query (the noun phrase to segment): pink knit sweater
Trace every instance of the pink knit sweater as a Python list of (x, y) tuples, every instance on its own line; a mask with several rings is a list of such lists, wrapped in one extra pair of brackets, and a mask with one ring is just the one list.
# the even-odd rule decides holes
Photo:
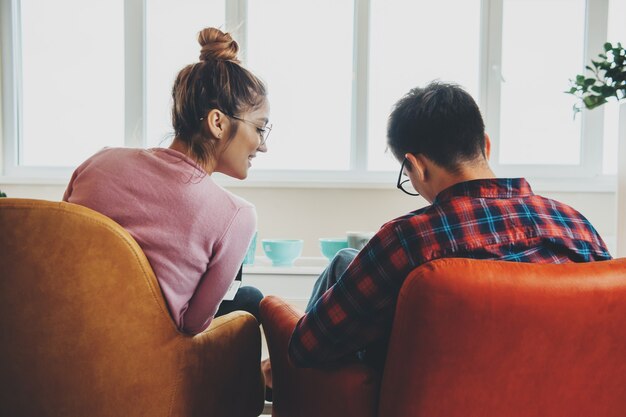
[(206, 172), (185, 155), (170, 149), (157, 148), (153, 149), (105, 148), (80, 165), (73, 174), (62, 200), (91, 208), (115, 220), (133, 236), (145, 253), (156, 275), (172, 316), (179, 329), (195, 335), (207, 328), (230, 284), (234, 279), (256, 228), (256, 212), (251, 204), (218, 186)]

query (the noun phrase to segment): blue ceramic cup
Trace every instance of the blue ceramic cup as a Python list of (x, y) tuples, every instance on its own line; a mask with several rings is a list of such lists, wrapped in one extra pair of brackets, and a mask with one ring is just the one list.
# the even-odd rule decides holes
[(272, 262), (272, 266), (292, 266), (295, 260), (301, 255), (303, 244), (303, 240), (285, 239), (262, 239), (262, 248), (266, 255)]
[(348, 248), (348, 241), (346, 237), (342, 238), (319, 238), (321, 252), (324, 256), (330, 260), (332, 260), (338, 251), (345, 248)]
[(256, 247), (257, 237), (257, 232), (255, 232), (253, 236), (250, 244), (244, 259), (243, 264), (254, 264), (255, 258)]

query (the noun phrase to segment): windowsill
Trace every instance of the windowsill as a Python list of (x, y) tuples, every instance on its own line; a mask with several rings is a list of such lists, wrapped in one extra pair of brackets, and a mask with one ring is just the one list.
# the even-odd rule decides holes
[[(291, 188), (328, 189), (382, 189), (395, 190), (395, 174), (377, 172), (360, 175), (352, 173), (341, 173), (341, 175), (329, 175), (332, 173), (320, 173), (316, 175), (309, 173), (301, 173), (290, 171), (265, 175), (268, 173), (252, 173), (249, 178), (244, 181), (234, 179), (219, 175), (215, 175), (216, 182), (227, 188)], [(535, 192), (592, 192), (613, 193), (616, 188), (616, 176), (601, 176), (592, 178), (539, 178), (527, 177)], [(46, 186), (65, 186), (69, 181), (69, 177), (58, 177), (54, 178), (36, 177), (0, 176), (0, 184), (5, 185)]]
[(302, 257), (297, 259), (293, 266), (283, 267), (273, 267), (269, 259), (261, 256), (262, 257), (256, 257), (254, 265), (244, 265), (242, 281), (243, 285), (256, 287), (265, 295), (275, 295), (287, 300), (303, 311), (306, 306), (313, 288), (317, 279), (328, 263), (327, 258), (317, 257)]
[(0, 176), (0, 184), (7, 185), (26, 185), (30, 186), (37, 185), (46, 185), (44, 186), (53, 185), (67, 185), (69, 181), (69, 177), (65, 178), (55, 178), (33, 177), (7, 176)]
[(311, 276), (319, 276), (319, 275), (329, 263), (328, 259), (321, 257), (302, 257), (297, 259), (292, 266), (273, 266), (269, 258), (257, 256), (253, 265), (243, 265), (243, 274), (250, 275), (292, 275), (296, 276), (300, 275)]

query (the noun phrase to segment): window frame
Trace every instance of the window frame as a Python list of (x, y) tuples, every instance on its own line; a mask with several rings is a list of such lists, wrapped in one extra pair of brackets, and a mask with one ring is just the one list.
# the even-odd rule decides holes
[[(503, 0), (483, 0), (483, 19), (489, 23), (484, 28), (482, 50), (487, 52), (483, 56), (481, 72), (481, 93), (480, 104), (484, 112), (486, 128), (492, 142), (492, 156), (491, 166), (498, 175), (506, 177), (519, 176), (520, 172), (529, 173), (529, 177), (548, 179), (590, 179), (603, 177), (602, 171), (604, 116), (604, 108), (600, 107), (592, 112), (585, 109), (577, 117), (582, 117), (581, 148), (581, 162), (577, 165), (500, 164), (497, 159), (500, 143), (500, 92), (502, 76), (500, 70), (502, 62), (502, 42)], [(581, 65), (581, 71), (588, 62), (602, 51), (602, 46), (606, 40), (608, 17), (608, 0), (586, 0), (583, 61)]]
[[(20, 166), (19, 148), (23, 139), (20, 133), (22, 129), (21, 106), (22, 89), (21, 68), (21, 39), (19, 27), (20, 9), (20, 0), (0, 0), (2, 60), (2, 113), (2, 165), (1, 170), (3, 182), (15, 182), (60, 183), (67, 182), (74, 168), (68, 167)], [(124, 101), (125, 105), (124, 118), (124, 145), (128, 147), (145, 147), (145, 138), (146, 124), (144, 116), (146, 112), (145, 105), (145, 2), (141, 0), (124, 0)]]
[[(613, 191), (616, 181), (614, 175), (602, 175), (604, 112), (602, 107), (590, 112), (585, 110), (577, 117), (582, 117), (581, 160), (580, 165), (520, 165), (500, 164), (497, 160), (499, 141), (500, 83), (503, 0), (481, 0), (481, 19), (478, 102), (483, 112), (487, 130), (492, 140), (492, 167), (499, 176), (515, 176), (523, 173), (542, 189), (588, 191)], [(368, 69), (370, 24), (370, 0), (354, 0), (353, 93), (350, 146), (350, 170), (340, 171), (290, 170), (253, 170), (245, 183), (217, 174), (220, 183), (229, 186), (326, 187), (386, 188), (392, 186), (396, 172), (367, 170)], [(19, 165), (18, 156), (21, 120), (20, 116), (21, 78), (19, 15), (19, 0), (0, 0), (2, 62), (2, 138), (0, 179), (6, 183), (66, 183), (74, 168), (58, 167), (25, 167)], [(130, 147), (142, 147), (146, 146), (146, 11), (146, 0), (124, 0), (125, 59), (124, 66), (125, 103), (124, 144)], [(598, 53), (607, 35), (608, 9), (609, 0), (586, 0), (584, 48), (584, 60), (581, 67)], [(246, 21), (248, 0), (224, 0), (226, 13), (225, 29), (233, 34), (240, 44), (242, 61), (246, 63), (247, 31)]]

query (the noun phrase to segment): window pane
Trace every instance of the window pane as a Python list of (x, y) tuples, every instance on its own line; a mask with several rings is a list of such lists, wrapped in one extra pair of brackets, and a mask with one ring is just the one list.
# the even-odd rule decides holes
[(576, 100), (574, 96), (563, 93), (569, 87), (568, 80), (581, 72), (584, 46), (585, 0), (504, 0), (503, 8), (502, 68), (500, 149), (499, 162), (505, 164), (578, 164), (580, 160), (581, 136), (581, 117), (573, 118), (572, 106)]
[(371, 18), (368, 117), (368, 170), (397, 170), (399, 166), (390, 153), (385, 153), (387, 119), (394, 103), (413, 87), (422, 86), (435, 79), (459, 83), (478, 101), (480, 20), (480, 0), (443, 0), (438, 2), (423, 0), (409, 2), (402, 0), (371, 0)]
[[(604, 150), (603, 173), (609, 175), (615, 175), (617, 172), (617, 154), (618, 132), (618, 119), (619, 105), (613, 99), (603, 106), (605, 114), (604, 127)], [(624, 23), (626, 16), (626, 0), (609, 0), (609, 7), (608, 32), (608, 40), (614, 44), (621, 42), (622, 46), (626, 47), (626, 26)]]
[(181, 69), (187, 65), (198, 61), (201, 47), (197, 41), (198, 32), (206, 27), (216, 27), (224, 29), (225, 15), (224, 0), (187, 0), (183, 2), (174, 0), (146, 0), (146, 79), (147, 143), (148, 147), (161, 146), (169, 146), (173, 135), (171, 120), (171, 90), (176, 76)]
[(102, 0), (98, 1), (66, 0), (49, 1), (21, 0), (22, 79), (22, 109), (21, 141), (19, 148), (19, 164), (29, 166), (75, 166), (102, 147), (122, 145), (124, 140), (124, 87), (123, 0)]
[(248, 67), (268, 84), (271, 109), (271, 121), (274, 126), (268, 142), (268, 153), (257, 159), (256, 167), (274, 169), (347, 170), (350, 166), (350, 151), (352, 80), (353, 0), (321, 0), (313, 2), (296, 2), (288, 0), (250, 0), (248, 7), (249, 24), (248, 31)]

